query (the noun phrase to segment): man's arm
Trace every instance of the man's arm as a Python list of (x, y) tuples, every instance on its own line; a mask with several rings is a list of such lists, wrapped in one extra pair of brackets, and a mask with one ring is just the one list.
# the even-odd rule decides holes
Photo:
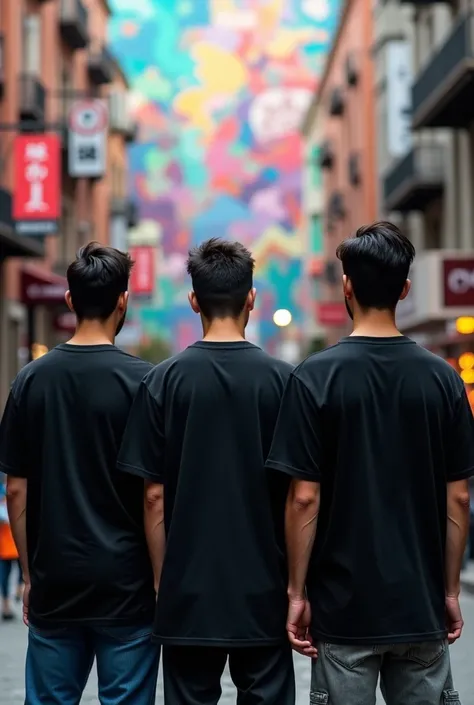
[(305, 590), (308, 567), (316, 535), (320, 498), (320, 483), (297, 480), (293, 480), (291, 484), (286, 505), (285, 526), (289, 574), (288, 594), (290, 601), (305, 600)]
[(164, 493), (164, 488), (162, 484), (145, 481), (145, 491), (144, 520), (146, 537), (153, 570), (155, 590), (158, 593), (164, 557), (166, 541), (164, 523), (164, 505), (163, 501)]
[(470, 500), (468, 480), (461, 480), (447, 484), (447, 520), (446, 555), (446, 595), (458, 597), (460, 593), (460, 576), (469, 532), (470, 512)]

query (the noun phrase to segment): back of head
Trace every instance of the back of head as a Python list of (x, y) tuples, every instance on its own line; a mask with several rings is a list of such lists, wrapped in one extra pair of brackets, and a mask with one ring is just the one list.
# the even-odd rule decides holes
[(204, 317), (208, 319), (238, 318), (243, 310), (249, 293), (253, 285), (253, 277), (254, 261), (249, 251), (240, 242), (232, 242), (216, 238), (212, 238), (190, 251), (187, 266), (188, 273), (191, 277), (193, 289), (200, 309)]
[(105, 320), (109, 318), (116, 308), (120, 295), (127, 291), (129, 278), (133, 263), (128, 253), (124, 253), (116, 249), (92, 242), (80, 249), (74, 262), (67, 269), (67, 279), (73, 308), (79, 321), (96, 319)]
[(360, 228), (353, 237), (340, 244), (337, 250), (337, 257), (341, 260), (344, 273), (351, 282), (355, 299), (362, 309), (394, 310), (399, 300), (415, 255), (415, 248), (408, 238), (391, 222), (377, 222)]

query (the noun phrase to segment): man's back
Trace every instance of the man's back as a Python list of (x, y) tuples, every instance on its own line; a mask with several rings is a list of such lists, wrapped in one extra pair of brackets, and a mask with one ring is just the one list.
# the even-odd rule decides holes
[(287, 462), (277, 437), (268, 464), (298, 478), (320, 481), (322, 494), (315, 548), (307, 580), (311, 602), (318, 607), (313, 610), (313, 634), (319, 639), (335, 643), (396, 643), (443, 638), (445, 634), (444, 558), (446, 535), (446, 481), (465, 478), (473, 471), (465, 466), (464, 439), (472, 428), (472, 417), (465, 403), (463, 382), (449, 365), (404, 337), (378, 338), (351, 337), (342, 340), (339, 344), (307, 359), (294, 373), (288, 393), (301, 397), (298, 405), (304, 417), (311, 420), (311, 431), (296, 438)]
[[(285, 585), (273, 523), (272, 504), (264, 464), (271, 442), (284, 386), (291, 369), (289, 365), (271, 358), (254, 345), (242, 341), (225, 343), (198, 342), (179, 355), (155, 368), (144, 381), (137, 400), (137, 415), (132, 414), (121, 459), (125, 468), (163, 484), (167, 545), (160, 585), (155, 635), (165, 643), (228, 646), (272, 643), (284, 637), (286, 606)], [(139, 410), (141, 394), (146, 395), (155, 409), (158, 428), (144, 429), (140, 439), (133, 440), (142, 425)], [(146, 447), (147, 439), (158, 433), (162, 429), (161, 456)]]
[(116, 460), (130, 407), (139, 384), (152, 365), (128, 355), (112, 345), (65, 345), (59, 346), (42, 358), (24, 368), (15, 381), (2, 426), (5, 437), (19, 427), (27, 430), (22, 438), (2, 439), (2, 467), (11, 474), (19, 473), (28, 479), (28, 550), (32, 587), (29, 619), (34, 624), (68, 623), (83, 620), (90, 624), (112, 625), (149, 619), (153, 609), (153, 584), (142, 527), (143, 483), (116, 471)]

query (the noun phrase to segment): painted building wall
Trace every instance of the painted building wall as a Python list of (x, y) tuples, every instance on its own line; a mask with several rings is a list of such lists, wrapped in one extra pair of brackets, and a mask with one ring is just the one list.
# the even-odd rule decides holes
[(139, 142), (130, 149), (130, 190), (139, 203), (142, 229), (156, 233), (157, 255), (157, 281), (154, 299), (140, 305), (138, 314), (146, 334), (167, 337), (175, 349), (181, 349), (197, 336), (200, 324), (187, 305), (188, 281), (183, 267), (189, 248), (214, 235), (243, 241), (253, 252), (257, 262), (256, 281), (258, 292), (258, 340), (272, 351), (278, 336), (271, 317), (278, 307), (291, 310), (295, 327), (302, 326), (308, 301), (302, 277), (301, 202), (301, 172), (303, 152), (299, 128), (321, 71), (337, 18), (337, 3), (329, 0), (114, 0), (110, 31), (111, 47), (123, 64), (131, 84), (135, 113), (140, 125)]

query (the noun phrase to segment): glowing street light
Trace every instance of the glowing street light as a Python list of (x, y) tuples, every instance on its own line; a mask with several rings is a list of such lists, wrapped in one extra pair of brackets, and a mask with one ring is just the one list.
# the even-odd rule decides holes
[(276, 326), (281, 327), (286, 327), (291, 323), (292, 319), (292, 315), (290, 311), (286, 309), (278, 309), (273, 316), (273, 321)]

